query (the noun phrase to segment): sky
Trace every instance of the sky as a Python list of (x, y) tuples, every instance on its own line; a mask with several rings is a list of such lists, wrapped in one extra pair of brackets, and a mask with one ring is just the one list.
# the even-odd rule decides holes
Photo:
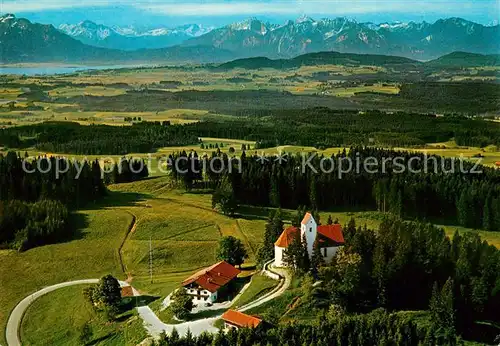
[(145, 27), (173, 27), (178, 25), (195, 23), (211, 26), (220, 26), (251, 17), (278, 23), (304, 15), (314, 18), (345, 16), (364, 22), (368, 21), (378, 23), (398, 21), (422, 21), (433, 22), (439, 18), (460, 17), (486, 25), (498, 24), (500, 15), (500, 0), (494, 0), (254, 0), (185, 0), (181, 1), (167, 0), (33, 0), (0, 0), (0, 14), (13, 13), (20, 17), (24, 17), (36, 22), (58, 25), (64, 23), (75, 23), (85, 20), (90, 20), (100, 24), (111, 25)]

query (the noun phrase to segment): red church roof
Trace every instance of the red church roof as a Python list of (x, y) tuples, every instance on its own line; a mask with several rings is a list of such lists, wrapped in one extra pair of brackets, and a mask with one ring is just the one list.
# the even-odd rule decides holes
[(312, 216), (312, 214), (308, 212), (307, 212), (304, 217), (302, 221), (301, 220), (301, 224), (307, 224), (307, 223)]
[(319, 234), (338, 243), (342, 244), (344, 243), (344, 239), (341, 225), (339, 224), (334, 224), (332, 225), (322, 225), (318, 226), (317, 230)]
[(262, 321), (261, 319), (233, 310), (228, 310), (221, 317), (224, 321), (242, 328), (248, 327), (249, 328), (254, 328), (258, 326)]
[(275, 247), (276, 246), (283, 248), (287, 248), (293, 241), (297, 235), (297, 234), (300, 230), (295, 227), (291, 226), (291, 227), (286, 228), (275, 243)]
[(216, 292), (220, 288), (225, 285), (238, 276), (241, 271), (225, 261), (220, 262), (215, 264), (210, 267), (201, 270), (194, 274), (183, 282), (181, 286), (186, 286), (194, 282), (205, 289), (211, 292)]

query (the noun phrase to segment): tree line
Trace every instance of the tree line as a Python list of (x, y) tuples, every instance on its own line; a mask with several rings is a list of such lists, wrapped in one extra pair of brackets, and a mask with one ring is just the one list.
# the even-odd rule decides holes
[(406, 316), (382, 311), (378, 311), (370, 314), (360, 315), (327, 316), (323, 315), (318, 317), (318, 321), (309, 324), (299, 323), (274, 326), (263, 324), (254, 329), (243, 328), (238, 330), (230, 329), (227, 333), (222, 330), (215, 334), (203, 333), (195, 338), (189, 330), (186, 335), (182, 336), (174, 329), (170, 335), (162, 334), (158, 341), (154, 341), (156, 346), (222, 346), (239, 345), (243, 346), (258, 345), (271, 345), (276, 346), (280, 345), (297, 346), (309, 345), (314, 346), (326, 345), (337, 346), (365, 346), (381, 345), (392, 346), (442, 345), (457, 345), (456, 341), (448, 342), (442, 338), (434, 336), (431, 328), (418, 326)]
[(432, 113), (424, 114), (401, 112), (390, 113), (376, 110), (369, 110), (361, 112), (357, 110), (336, 110), (320, 107), (315, 108), (275, 110), (247, 110), (237, 113), (238, 117), (230, 121), (212, 119), (207, 121), (185, 125), (191, 131), (202, 137), (228, 138), (249, 140), (261, 143), (260, 148), (288, 145), (310, 146), (321, 149), (331, 147), (362, 145), (397, 146), (422, 146), (428, 143), (446, 142), (454, 137), (458, 145), (483, 147), (491, 144), (500, 145), (500, 125), (480, 119), (473, 119), (465, 116), (452, 114), (441, 116)]
[[(197, 186), (215, 189), (213, 201), (214, 207), (219, 205), (224, 213), (230, 214), (235, 211), (237, 204), (245, 204), (296, 209), (303, 204), (311, 209), (326, 210), (336, 208), (363, 209), (375, 209), (407, 218), (434, 220), (449, 222), (471, 228), (483, 228), (490, 231), (500, 231), (500, 171), (491, 168), (478, 166), (470, 162), (420, 154), (367, 147), (353, 147), (330, 157), (316, 156), (305, 158), (299, 155), (289, 155), (279, 163), (279, 157), (270, 156), (264, 159), (256, 155), (248, 156), (244, 152), (237, 160), (217, 151), (208, 156), (200, 157), (195, 153), (170, 155), (171, 162), (175, 162), (181, 157), (185, 158), (182, 165), (172, 165), (172, 178), (181, 182), (189, 189)], [(371, 159), (379, 163), (375, 170), (361, 163)], [(346, 171), (347, 160), (351, 160), (353, 169)], [(358, 170), (355, 162), (361, 162)], [(339, 162), (344, 162), (343, 168)]]
[(56, 201), (44, 200), (33, 203), (28, 203), (17, 200), (0, 201), (0, 247), (6, 247), (13, 248), (19, 251), (24, 251), (37, 246), (53, 243), (66, 239), (71, 235), (70, 222), (68, 210), (61, 202)]
[(34, 146), (38, 149), (49, 152), (97, 155), (121, 155), (133, 152), (153, 152), (160, 147), (191, 145), (199, 143), (199, 137), (243, 139), (258, 142), (256, 149), (284, 145), (312, 146), (320, 149), (330, 147), (363, 145), (396, 146), (422, 146), (427, 143), (444, 142), (454, 137), (458, 145), (484, 147), (491, 144), (500, 146), (500, 124), (488, 121), (452, 114), (441, 117), (434, 114), (422, 114), (402, 112), (389, 113), (376, 110), (359, 111), (355, 110), (334, 110), (327, 108), (317, 108), (282, 110), (246, 110), (237, 114), (244, 117), (236, 117), (230, 121), (213, 119), (196, 123), (181, 125), (171, 125), (167, 122), (145, 122), (135, 123), (131, 126), (83, 125), (66, 122), (53, 122), (9, 128), (0, 130), (0, 145), (12, 148), (24, 148)]
[(41, 124), (13, 127), (0, 130), (0, 144), (9, 148), (21, 148), (34, 147), (40, 151), (56, 153), (65, 153), (87, 155), (123, 155), (135, 152), (153, 152), (158, 148), (169, 146), (178, 146), (189, 145), (198, 143), (198, 137), (192, 131), (188, 131), (183, 125), (172, 126), (167, 122), (145, 122), (135, 123), (129, 126), (87, 125), (89, 126), (68, 122), (47, 122)]

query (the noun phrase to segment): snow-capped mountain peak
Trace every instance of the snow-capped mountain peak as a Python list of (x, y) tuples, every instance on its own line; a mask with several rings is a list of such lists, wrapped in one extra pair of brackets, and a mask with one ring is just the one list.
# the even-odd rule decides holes
[(296, 19), (295, 22), (296, 24), (307, 23), (315, 23), (315, 20), (308, 16), (304, 14)]
[(14, 14), (7, 14), (5, 15), (0, 17), (0, 23), (3, 23), (9, 20), (14, 19), (16, 18)]

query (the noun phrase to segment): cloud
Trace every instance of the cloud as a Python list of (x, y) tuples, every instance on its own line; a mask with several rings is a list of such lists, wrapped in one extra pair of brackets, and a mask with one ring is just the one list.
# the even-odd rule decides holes
[(41, 12), (50, 10), (54, 10), (72, 8), (78, 8), (101, 6), (105, 7), (110, 5), (109, 0), (87, 0), (83, 1), (65, 0), (40, 0), (36, 1), (30, 0), (0, 0), (0, 13), (13, 13), (36, 12)]
[(270, 0), (228, 0), (224, 1), (220, 0), (122, 0), (118, 1), (106, 0), (0, 0), (0, 13), (6, 13), (41, 12), (51, 10), (94, 7), (129, 6), (159, 14), (188, 17), (246, 15), (296, 15), (303, 14), (340, 15), (349, 15), (379, 13), (432, 14), (444, 14), (448, 16), (470, 14), (485, 14), (491, 11), (498, 10), (498, 2), (494, 0), (416, 0), (412, 1), (404, 0)]
[(231, 1), (175, 2), (162, 3), (154, 1), (147, 3), (137, 3), (136, 6), (145, 10), (173, 16), (218, 16), (241, 15), (290, 15), (303, 14), (348, 15), (378, 13), (437, 13), (450, 15), (474, 12), (483, 13), (494, 8), (498, 3), (494, 0), (473, 1), (447, 0), (422, 0), (413, 2), (400, 0), (360, 0), (356, 1), (350, 0), (291, 0), (281, 1)]

